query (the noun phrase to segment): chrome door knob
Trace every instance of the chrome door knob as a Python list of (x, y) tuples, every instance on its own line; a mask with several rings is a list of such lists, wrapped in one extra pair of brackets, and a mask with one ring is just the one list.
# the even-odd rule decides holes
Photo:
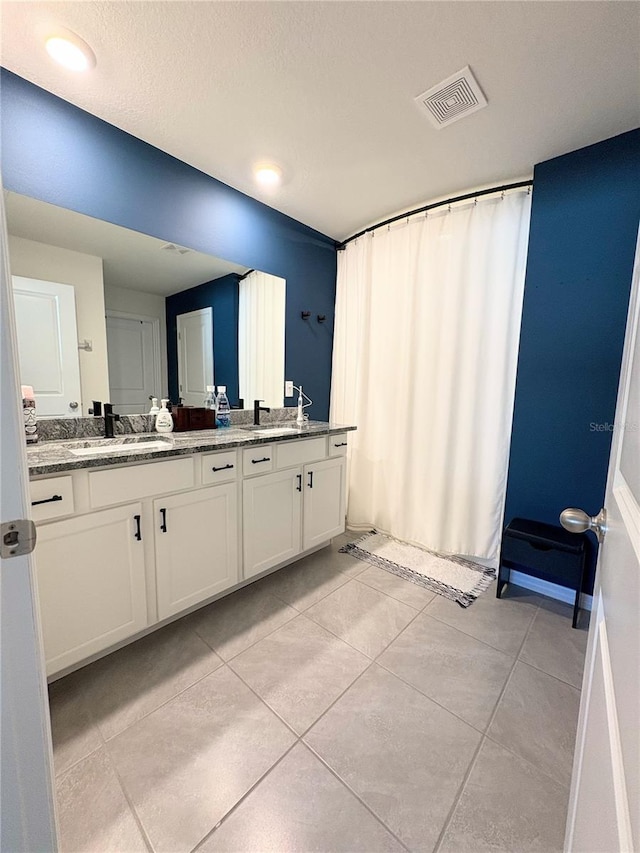
[(602, 508), (597, 516), (591, 517), (583, 510), (576, 508), (566, 508), (560, 515), (560, 522), (563, 528), (573, 533), (580, 533), (592, 530), (597, 537), (600, 544), (603, 540), (608, 527), (606, 525), (607, 519), (606, 509)]
[(72, 401), (69, 403), (69, 407), (73, 410), (77, 409), (79, 404), (78, 403), (77, 401)]

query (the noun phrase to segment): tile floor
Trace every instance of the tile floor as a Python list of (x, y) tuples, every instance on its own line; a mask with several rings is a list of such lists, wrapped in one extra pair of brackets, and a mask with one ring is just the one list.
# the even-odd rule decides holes
[(61, 850), (65, 853), (130, 853), (134, 851), (264, 853), (415, 851), (457, 853), (487, 851), (561, 851), (587, 630), (571, 630), (571, 608), (513, 587), (497, 602), (493, 587), (467, 610), (338, 550), (350, 533), (329, 547), (50, 685)]

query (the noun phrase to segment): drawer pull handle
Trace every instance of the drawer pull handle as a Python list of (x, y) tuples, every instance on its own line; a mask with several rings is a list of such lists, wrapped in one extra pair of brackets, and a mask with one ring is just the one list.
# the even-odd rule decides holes
[(51, 502), (58, 502), (63, 500), (63, 497), (60, 495), (53, 495), (52, 497), (45, 499), (38, 500), (34, 501), (31, 501), (31, 505), (34, 506), (43, 504)]
[(235, 465), (231, 464), (226, 464), (226, 465), (218, 467), (212, 467), (212, 472), (217, 472), (229, 469), (233, 469)]
[(335, 448), (336, 447), (340, 447), (347, 446), (347, 442), (343, 442), (341, 443), (334, 443)]
[(265, 457), (261, 459), (252, 459), (252, 464), (258, 464), (264, 462), (270, 461), (270, 457)]
[(297, 477), (297, 482), (298, 480), (297, 487), (297, 491), (301, 492), (302, 490), (302, 474), (298, 474)]
[(142, 539), (141, 532), (141, 516), (138, 514), (134, 515), (134, 519), (136, 523), (135, 539), (139, 541), (143, 540)]
[(309, 477), (308, 486), (309, 488), (313, 488), (313, 471), (310, 471), (308, 475)]
[(163, 534), (167, 532), (166, 516), (166, 508), (161, 508), (160, 511), (162, 517), (162, 521), (160, 526), (160, 530)]

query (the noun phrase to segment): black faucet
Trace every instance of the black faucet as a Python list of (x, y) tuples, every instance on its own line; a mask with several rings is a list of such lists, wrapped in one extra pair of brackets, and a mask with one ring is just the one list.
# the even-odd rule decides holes
[(105, 438), (114, 438), (114, 424), (116, 421), (120, 421), (120, 415), (112, 412), (113, 407), (111, 403), (104, 403), (103, 407), (104, 411), (104, 424), (105, 428), (104, 435)]
[(263, 400), (254, 400), (254, 425), (260, 425), (260, 412), (265, 412), (269, 413), (271, 411), (269, 407), (261, 407), (260, 404)]
[(102, 415), (102, 403), (99, 401), (92, 401), (92, 408), (89, 408), (88, 411), (89, 414), (95, 416), (93, 417), (98, 417)]

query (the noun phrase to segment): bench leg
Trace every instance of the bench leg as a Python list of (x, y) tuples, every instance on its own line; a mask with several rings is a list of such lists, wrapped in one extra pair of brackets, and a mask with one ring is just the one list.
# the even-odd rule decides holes
[(574, 604), (572, 624), (572, 628), (577, 628), (577, 625), (579, 614), (580, 588), (579, 587), (576, 591), (575, 601)]
[(496, 596), (498, 599), (501, 598), (502, 591), (507, 584), (509, 579), (510, 571), (509, 569), (504, 569), (502, 563), (502, 554), (500, 554), (497, 575), (497, 579)]

